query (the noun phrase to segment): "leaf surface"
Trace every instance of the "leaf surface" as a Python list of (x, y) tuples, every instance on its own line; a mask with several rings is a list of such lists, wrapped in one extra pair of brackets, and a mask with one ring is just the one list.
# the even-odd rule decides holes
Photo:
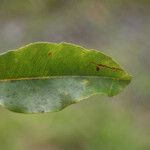
[(16, 50), (12, 50), (5, 53), (0, 54), (0, 105), (9, 109), (16, 112), (28, 113), (49, 112), (58, 111), (62, 109), (71, 104), (75, 103), (92, 95), (97, 94), (102, 94), (110, 96), (113, 96), (117, 94), (126, 86), (130, 83), (131, 77), (128, 73), (121, 68), (119, 64), (115, 62), (112, 58), (98, 51), (90, 49), (86, 49), (82, 47), (76, 45), (65, 43), (58, 43), (60, 44), (52, 43), (40, 42), (27, 45)]

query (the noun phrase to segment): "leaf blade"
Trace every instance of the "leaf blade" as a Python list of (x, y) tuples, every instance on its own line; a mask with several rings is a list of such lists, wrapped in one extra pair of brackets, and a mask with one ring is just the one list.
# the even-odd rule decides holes
[(35, 43), (24, 47), (16, 51), (11, 51), (0, 55), (0, 101), (1, 105), (9, 109), (14, 111), (28, 113), (47, 112), (51, 112), (60, 110), (73, 103), (74, 103), (91, 95), (99, 93), (111, 96), (118, 94), (126, 85), (128, 85), (132, 77), (126, 72), (114, 61), (110, 57), (103, 54), (98, 51), (94, 50), (88, 50), (79, 46), (69, 44), (65, 43), (56, 44), (50, 43)]

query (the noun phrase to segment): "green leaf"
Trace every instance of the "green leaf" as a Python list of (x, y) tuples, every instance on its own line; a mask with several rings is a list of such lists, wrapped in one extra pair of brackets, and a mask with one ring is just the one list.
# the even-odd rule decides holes
[(118, 94), (124, 87), (130, 83), (131, 76), (126, 72), (111, 58), (98, 51), (90, 49), (86, 49), (79, 46), (66, 43), (62, 43), (58, 44), (54, 43), (38, 42), (40, 43), (34, 43), (18, 49), (9, 51), (0, 55), (0, 105), (9, 109), (16, 112), (28, 113), (49, 112), (58, 111), (62, 109), (71, 104), (75, 103), (92, 95), (97, 94), (104, 94), (110, 96)]

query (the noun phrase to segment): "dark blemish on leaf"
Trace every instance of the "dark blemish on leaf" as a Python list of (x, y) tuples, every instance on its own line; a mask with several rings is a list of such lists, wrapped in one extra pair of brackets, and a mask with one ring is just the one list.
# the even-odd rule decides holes
[(12, 93), (13, 97), (14, 96), (18, 94), (15, 92)]
[(98, 64), (94, 62), (90, 62), (96, 65), (96, 70), (98, 71), (102, 68), (107, 68), (112, 70), (113, 71), (124, 71), (122, 69), (114, 67), (110, 67), (106, 65), (102, 64)]
[(44, 113), (46, 111), (42, 110), (39, 110), (40, 113)]
[(96, 67), (96, 71), (99, 71), (100, 69), (97, 65)]
[(52, 54), (52, 52), (48, 52), (48, 56), (51, 56)]

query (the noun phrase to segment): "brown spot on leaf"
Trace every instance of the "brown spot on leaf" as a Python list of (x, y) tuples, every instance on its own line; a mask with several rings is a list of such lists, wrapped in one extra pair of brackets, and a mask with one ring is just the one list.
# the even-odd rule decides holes
[(48, 56), (51, 56), (52, 54), (52, 52), (48, 52)]
[(101, 68), (105, 68), (110, 69), (113, 71), (124, 71), (122, 69), (114, 67), (112, 67), (102, 64), (98, 64), (94, 62), (90, 62), (96, 65), (96, 69), (98, 72)]
[(97, 65), (96, 67), (96, 71), (99, 71), (100, 69)]

